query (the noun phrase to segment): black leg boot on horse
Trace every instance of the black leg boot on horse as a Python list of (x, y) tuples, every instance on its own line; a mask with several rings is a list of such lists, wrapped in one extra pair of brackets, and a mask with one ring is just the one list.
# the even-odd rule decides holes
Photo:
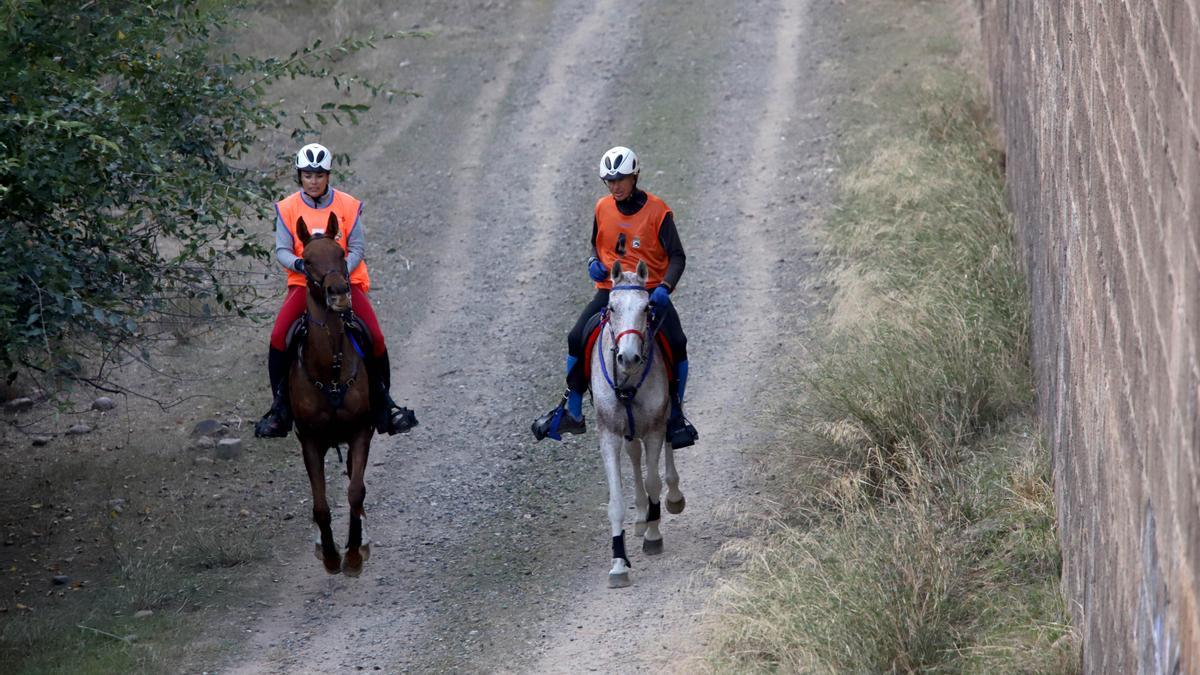
[(409, 431), (419, 423), (411, 409), (397, 405), (390, 395), (390, 361), (386, 349), (382, 354), (367, 360), (371, 389), (371, 406), (377, 432), (392, 435)]
[(287, 393), (288, 380), (287, 374), (291, 361), (289, 352), (270, 349), (268, 360), (268, 368), (273, 398), (271, 409), (255, 424), (255, 436), (262, 438), (279, 438), (287, 436), (293, 425), (293, 421)]

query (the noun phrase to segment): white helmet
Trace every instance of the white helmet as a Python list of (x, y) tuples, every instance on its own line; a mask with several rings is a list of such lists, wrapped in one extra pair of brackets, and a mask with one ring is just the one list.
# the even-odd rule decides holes
[(622, 176), (633, 175), (639, 175), (640, 167), (636, 155), (631, 149), (621, 146), (616, 146), (605, 152), (600, 162), (599, 175), (604, 180), (614, 180)]
[(332, 155), (328, 149), (322, 145), (317, 143), (311, 143), (300, 149), (296, 157), (296, 169), (303, 171), (324, 172), (329, 172), (331, 168)]

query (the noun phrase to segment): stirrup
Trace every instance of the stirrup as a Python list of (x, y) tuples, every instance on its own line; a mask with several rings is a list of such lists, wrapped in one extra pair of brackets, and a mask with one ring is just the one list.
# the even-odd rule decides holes
[(673, 449), (678, 449), (694, 445), (695, 441), (699, 439), (699, 434), (692, 424), (681, 413), (678, 417), (672, 418), (668, 421), (667, 438)]
[(419, 423), (413, 411), (408, 408), (392, 404), (387, 412), (386, 416), (377, 427), (378, 433), (386, 433), (390, 435), (407, 432), (419, 424)]
[(531, 430), (537, 442), (547, 437), (561, 441), (563, 433), (580, 434), (586, 432), (586, 423), (583, 417), (577, 420), (567, 412), (564, 404), (560, 403), (553, 410), (538, 418), (531, 424)]

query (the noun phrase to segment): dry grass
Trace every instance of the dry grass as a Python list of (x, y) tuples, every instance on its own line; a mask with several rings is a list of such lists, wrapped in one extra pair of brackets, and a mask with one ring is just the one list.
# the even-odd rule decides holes
[(910, 66), (900, 78), (864, 62), (854, 71), (872, 105), (855, 106), (839, 203), (829, 222), (827, 246), (840, 265), (831, 273), (841, 288), (831, 309), (829, 337), (795, 385), (804, 397), (783, 414), (795, 430), (787, 447), (795, 469), (792, 502), (769, 517), (762, 542), (743, 548), (746, 574), (719, 592), (707, 667), (715, 671), (814, 672), (1077, 672), (1077, 649), (1060, 592), (1060, 558), (1047, 451), (1036, 440), (1029, 414), (1032, 389), (1028, 350), (1029, 306), (1004, 203), (1001, 164), (979, 82), (955, 61), (961, 55), (940, 28), (953, 3), (898, 4), (880, 1), (856, 10), (859, 25), (903, 17), (908, 32), (862, 29), (878, 46), (862, 53), (885, 54)]

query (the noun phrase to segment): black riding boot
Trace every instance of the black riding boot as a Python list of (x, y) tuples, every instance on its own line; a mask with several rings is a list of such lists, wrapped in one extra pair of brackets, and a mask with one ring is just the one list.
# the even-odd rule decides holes
[(379, 356), (367, 358), (371, 388), (371, 406), (377, 432), (392, 435), (408, 431), (418, 423), (414, 413), (407, 408), (398, 406), (390, 396), (390, 361), (387, 351)]
[(255, 425), (255, 437), (286, 437), (293, 424), (291, 412), (287, 397), (287, 372), (290, 365), (289, 352), (279, 351), (272, 348), (269, 352), (268, 363), (268, 368), (273, 396), (273, 402), (271, 408)]

